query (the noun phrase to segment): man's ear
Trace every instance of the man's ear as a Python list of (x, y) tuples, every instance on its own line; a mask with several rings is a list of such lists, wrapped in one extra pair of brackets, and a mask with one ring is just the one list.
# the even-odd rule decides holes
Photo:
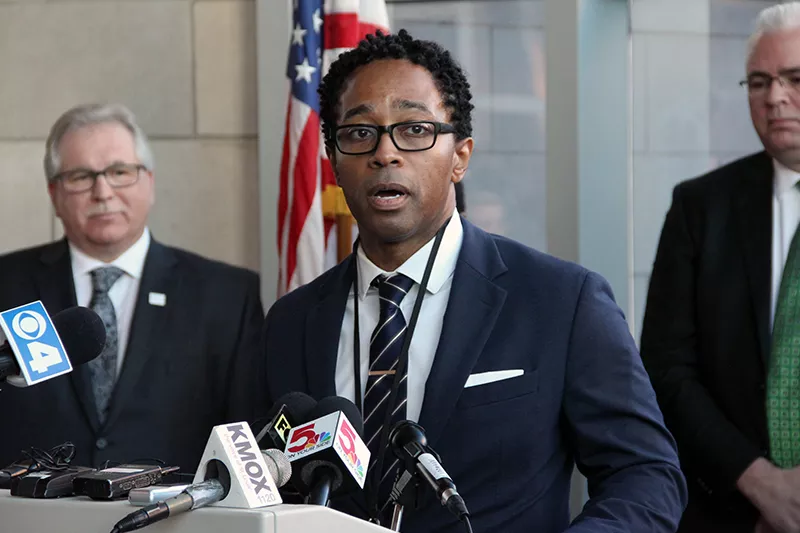
[(456, 143), (453, 159), (454, 166), (451, 181), (454, 183), (460, 182), (463, 178), (467, 170), (474, 146), (474, 141), (471, 137), (461, 140)]
[(60, 218), (60, 212), (58, 203), (56, 200), (56, 196), (57, 192), (56, 189), (57, 185), (56, 182), (50, 181), (47, 186), (48, 190), (48, 194), (49, 194), (54, 211), (56, 217)]

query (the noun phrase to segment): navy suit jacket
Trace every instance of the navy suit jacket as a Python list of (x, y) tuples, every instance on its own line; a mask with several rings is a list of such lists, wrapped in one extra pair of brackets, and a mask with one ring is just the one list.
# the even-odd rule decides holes
[[(22, 390), (0, 384), (0, 468), (20, 458), (21, 450), (33, 446), (49, 448), (70, 439), (76, 446), (75, 465), (98, 466), (106, 461), (129, 462), (138, 459), (156, 459), (181, 467), (181, 472), (195, 472), (213, 425), (238, 420), (249, 420), (252, 415), (253, 366), (258, 355), (263, 314), (257, 274), (214, 261), (152, 241), (145, 260), (122, 371), (115, 386), (106, 423), (101, 425), (96, 412), (88, 365), (76, 367), (73, 372)], [(66, 240), (0, 256), (0, 309), (8, 309), (39, 299), (51, 315), (76, 304), (70, 254)], [(155, 306), (149, 303), (149, 292), (166, 294), (166, 306)]]
[[(686, 488), (671, 434), (665, 429), (656, 399), (621, 310), (616, 306), (609, 285), (597, 274), (481, 230), (464, 220), (464, 236), (433, 366), (427, 381), (420, 422), (471, 512), (474, 531), (513, 533), (554, 533), (568, 529), (570, 478), (575, 462), (588, 479), (591, 499), (569, 530), (573, 532), (674, 532), (686, 503)], [(336, 394), (334, 378), (341, 325), (352, 277), (352, 255), (340, 265), (276, 302), (266, 317), (264, 371), (270, 402), (291, 391), (303, 391), (318, 399)], [(413, 532), (461, 532), (463, 528), (429, 493), (421, 499), (419, 510), (407, 510), (402, 530)], [(464, 389), (469, 374), (510, 369), (524, 369), (523, 376)], [(363, 494), (333, 502), (333, 506), (364, 517)]]

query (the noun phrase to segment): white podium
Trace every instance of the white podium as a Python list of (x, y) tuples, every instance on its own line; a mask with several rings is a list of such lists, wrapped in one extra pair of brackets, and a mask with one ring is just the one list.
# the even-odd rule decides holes
[[(331, 509), (318, 506), (296, 505), (279, 505), (260, 509), (246, 510), (210, 506), (172, 517), (144, 528), (142, 532), (167, 533), (299, 533), (324, 531), (328, 533), (385, 533), (389, 530)], [(83, 496), (54, 499), (31, 499), (11, 496), (7, 490), (0, 490), (0, 533), (109, 533), (118, 520), (139, 508), (129, 504), (127, 500), (115, 501), (95, 501)]]

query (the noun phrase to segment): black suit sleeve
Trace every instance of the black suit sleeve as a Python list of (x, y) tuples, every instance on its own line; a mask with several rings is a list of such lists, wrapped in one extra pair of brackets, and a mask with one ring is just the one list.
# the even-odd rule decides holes
[(700, 235), (702, 217), (697, 207), (690, 205), (692, 199), (679, 184), (673, 192), (673, 201), (664, 224), (650, 282), (641, 342), (641, 354), (651, 379), (667, 424), (677, 441), (682, 460), (699, 477), (698, 481), (708, 489), (724, 492), (734, 490), (736, 481), (743, 472), (762, 452), (726, 418), (702, 380), (699, 362), (702, 357), (698, 347), (697, 280), (702, 251)]
[(261, 327), (264, 319), (263, 308), (260, 296), (259, 277), (253, 273), (248, 273), (239, 322), (239, 329), (236, 346), (230, 362), (228, 385), (229, 394), (225, 420), (232, 421), (239, 421), (243, 420), (252, 422), (255, 414), (259, 407), (256, 405), (262, 383), (256, 370), (259, 365)]
[(271, 340), (271, 326), (274, 321), (274, 316), (276, 307), (273, 304), (262, 323), (261, 328), (260, 347), (260, 352), (258, 364), (256, 372), (261, 386), (258, 392), (258, 404), (255, 416), (256, 420), (266, 419), (266, 415), (270, 412), (274, 399), (269, 388), (268, 372), (267, 369), (269, 357), (273, 355), (271, 345), (274, 344)]

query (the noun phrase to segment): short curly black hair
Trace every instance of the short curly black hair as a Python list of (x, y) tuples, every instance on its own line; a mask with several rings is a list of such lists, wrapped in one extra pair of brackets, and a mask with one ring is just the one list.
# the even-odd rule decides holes
[(379, 30), (373, 35), (369, 35), (354, 48), (340, 55), (330, 68), (320, 85), (318, 91), (320, 98), (320, 116), (326, 143), (329, 147), (333, 147), (333, 128), (336, 124), (340, 97), (345, 84), (354, 71), (360, 67), (379, 59), (403, 59), (425, 68), (430, 72), (443, 99), (443, 104), (450, 112), (450, 120), (456, 129), (455, 135), (459, 139), (469, 138), (472, 134), (471, 113), (472, 109), (470, 85), (461, 67), (448, 51), (435, 42), (415, 39), (405, 30), (401, 29), (398, 33), (385, 35)]

